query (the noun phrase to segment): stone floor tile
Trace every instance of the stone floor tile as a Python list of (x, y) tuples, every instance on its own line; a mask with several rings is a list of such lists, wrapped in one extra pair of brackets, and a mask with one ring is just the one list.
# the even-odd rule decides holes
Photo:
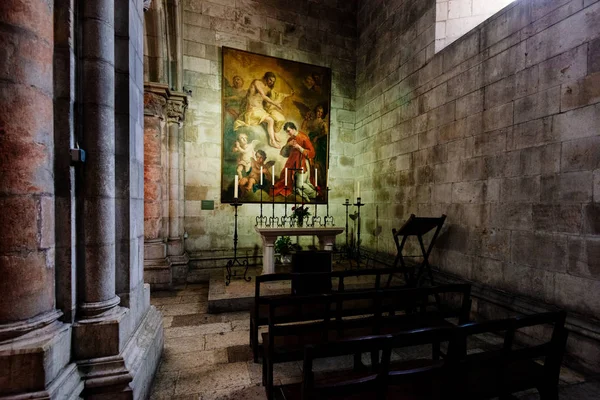
[(218, 314), (221, 318), (222, 322), (228, 322), (242, 320), (247, 320), (249, 324), (250, 314), (248, 311), (239, 311), (237, 312), (230, 312), (226, 313)]
[(199, 294), (196, 292), (191, 292), (191, 293), (179, 296), (180, 302), (181, 304), (194, 303), (206, 303), (208, 300), (207, 294)]
[(179, 395), (193, 393), (207, 394), (213, 393), (219, 390), (238, 387), (249, 387), (251, 383), (246, 363), (241, 362), (237, 363), (224, 364), (217, 366), (206, 366), (201, 368), (182, 371), (177, 381), (174, 394)]
[(247, 367), (252, 384), (258, 384), (258, 385), (262, 384), (262, 364), (258, 363), (254, 363), (253, 361), (248, 361), (247, 366)]
[(235, 320), (231, 321), (232, 330), (235, 331), (244, 330), (249, 331), (250, 327), (250, 320), (248, 317), (247, 319), (239, 320)]
[(151, 304), (157, 306), (171, 305), (176, 304), (180, 304), (181, 302), (181, 297), (179, 296), (175, 296), (173, 297), (153, 297), (151, 300)]
[(172, 327), (165, 330), (165, 338), (174, 338), (192, 336), (196, 336), (210, 334), (215, 334), (227, 332), (231, 332), (232, 328), (231, 323), (218, 322), (220, 323), (215, 323), (192, 326)]
[(169, 399), (174, 395), (175, 385), (179, 375), (178, 371), (173, 372), (168, 372), (156, 374), (151, 391), (152, 395), (150, 399), (153, 400), (165, 400)]
[(163, 328), (170, 328), (172, 325), (173, 317), (171, 316), (164, 317), (163, 315)]
[(266, 400), (266, 395), (264, 387), (255, 385), (248, 387), (235, 388), (220, 390), (210, 394), (206, 394), (202, 396), (202, 400)]
[(159, 375), (165, 372), (184, 371), (196, 368), (209, 366), (213, 369), (215, 364), (222, 364), (227, 363), (227, 351), (224, 349), (220, 349), (204, 351), (195, 351), (184, 353), (174, 353), (165, 348), (162, 358), (162, 362), (159, 368)]
[[(193, 336), (175, 337), (168, 337), (165, 333), (164, 349), (169, 351), (169, 354), (176, 354), (187, 353), (195, 351), (204, 350), (205, 346), (205, 339), (204, 335)], [(164, 331), (166, 332), (170, 330), (170, 329)]]
[(239, 362), (246, 362), (251, 359), (253, 359), (251, 348), (247, 345), (241, 345), (239, 346), (227, 347), (228, 357), (228, 363)]
[(162, 291), (151, 291), (151, 301), (158, 298), (172, 297), (176, 297), (178, 296), (177, 291), (168, 291), (164, 290)]
[(229, 332), (217, 334), (210, 334), (206, 335), (206, 349), (208, 350), (212, 349), (223, 348), (241, 345), (249, 345), (249, 336), (248, 331), (232, 331), (234, 332)]
[(192, 326), (205, 324), (209, 324), (219, 322), (226, 322), (228, 321), (223, 321), (222, 314), (191, 314), (187, 315), (178, 315), (173, 317), (172, 327)]
[(208, 303), (188, 303), (184, 304), (179, 304), (159, 306), (159, 310), (163, 316), (188, 315), (191, 314), (205, 313), (207, 310)]

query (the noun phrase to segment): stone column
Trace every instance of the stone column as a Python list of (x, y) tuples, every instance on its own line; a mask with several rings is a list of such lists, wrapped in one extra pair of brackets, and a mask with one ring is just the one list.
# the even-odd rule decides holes
[(62, 313), (55, 309), (55, 213), (53, 111), (53, 51), (54, 43), (53, 6), (45, 0), (5, 0), (0, 3), (0, 25), (4, 28), (0, 38), (0, 47), (3, 51), (3, 64), (0, 70), (0, 155), (0, 294), (0, 397), (13, 395), (20, 398), (64, 398), (72, 396), (79, 383), (74, 364), (70, 364), (71, 327), (58, 321)]
[(114, 46), (114, 2), (110, 0), (83, 1), (82, 38), (82, 96), (83, 118), (82, 147), (87, 153), (87, 159), (81, 175), (83, 206), (82, 237), (84, 256), (82, 272), (79, 276), (80, 280), (80, 301), (78, 306), (81, 318), (94, 318), (118, 306), (120, 301), (115, 290), (115, 115), (114, 107), (115, 95)]
[(163, 141), (166, 137), (165, 130), (166, 106), (169, 93), (167, 85), (154, 83), (145, 85), (144, 102), (144, 249), (144, 277), (146, 282), (151, 284), (153, 288), (170, 288), (172, 281), (171, 266), (167, 256), (166, 239), (167, 235), (163, 215), (164, 204), (163, 199), (167, 197), (163, 191), (166, 187), (165, 177), (166, 161), (163, 157)]
[(183, 134), (183, 124), (185, 113), (187, 106), (187, 97), (184, 93), (172, 92), (167, 103), (168, 131), (168, 147), (169, 155), (168, 159), (169, 183), (169, 204), (167, 254), (172, 265), (172, 268), (180, 268), (187, 269), (187, 264), (189, 261), (189, 257), (184, 249), (181, 204), (183, 200), (180, 196), (183, 176), (182, 161), (184, 153), (182, 147), (181, 135)]

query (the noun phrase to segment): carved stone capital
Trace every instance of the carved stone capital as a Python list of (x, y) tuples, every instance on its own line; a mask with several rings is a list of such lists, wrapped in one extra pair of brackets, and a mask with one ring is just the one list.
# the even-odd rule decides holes
[(169, 92), (168, 85), (152, 83), (148, 83), (144, 85), (144, 115), (147, 115), (161, 118), (165, 118), (166, 106)]
[(187, 108), (188, 104), (187, 97), (184, 93), (175, 92), (171, 92), (169, 98), (167, 102), (167, 116), (169, 122), (180, 123), (184, 121), (185, 117), (185, 112)]

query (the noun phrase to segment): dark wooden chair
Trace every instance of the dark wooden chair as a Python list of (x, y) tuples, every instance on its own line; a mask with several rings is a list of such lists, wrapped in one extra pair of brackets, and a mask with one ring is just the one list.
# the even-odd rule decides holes
[[(413, 286), (419, 286), (425, 274), (429, 277), (432, 286), (435, 284), (430, 265), (428, 260), (436, 240), (446, 219), (446, 214), (439, 217), (417, 217), (412, 213), (408, 220), (398, 229), (392, 229), (393, 237), (397, 250), (397, 254), (394, 263), (394, 268), (400, 265), (405, 276), (406, 281)], [(407, 240), (411, 236), (416, 236), (422, 253), (423, 260), (420, 265), (410, 269), (406, 264), (402, 253)], [(435, 228), (434, 233), (426, 250), (423, 240), (423, 236)], [(417, 269), (416, 276), (414, 272), (415, 268)]]

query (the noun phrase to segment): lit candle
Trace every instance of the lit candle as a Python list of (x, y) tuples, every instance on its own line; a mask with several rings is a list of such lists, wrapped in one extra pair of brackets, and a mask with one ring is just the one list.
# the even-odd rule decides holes
[(288, 182), (288, 169), (286, 166), (285, 171), (285, 181), (284, 183), (287, 188)]
[(304, 183), (304, 172), (302, 167), (301, 169), (300, 182), (300, 186), (302, 187)]
[(318, 187), (318, 181), (317, 168), (315, 168), (315, 187)]
[(272, 169), (272, 184), (274, 187), (275, 183), (275, 169), (273, 164)]
[(360, 198), (361, 197), (360, 192), (360, 182), (357, 182), (357, 198)]
[(234, 198), (238, 198), (238, 175), (235, 175), (234, 184)]
[(260, 170), (260, 185), (263, 186), (263, 168), (261, 165)]

